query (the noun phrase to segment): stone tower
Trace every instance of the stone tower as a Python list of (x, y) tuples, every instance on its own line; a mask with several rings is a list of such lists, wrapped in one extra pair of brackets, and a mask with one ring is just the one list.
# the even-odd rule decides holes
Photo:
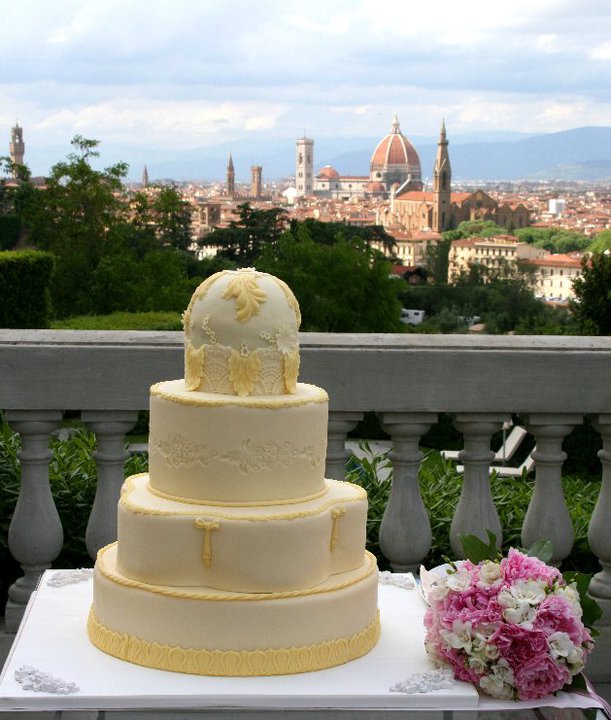
[(305, 137), (296, 140), (296, 187), (298, 196), (309, 196), (313, 194), (313, 147), (314, 141)]
[(23, 131), (17, 122), (11, 130), (11, 141), (9, 147), (9, 153), (12, 163), (16, 165), (24, 165), (24, 158), (25, 146), (23, 140)]
[(149, 183), (149, 177), (147, 167), (145, 164), (144, 167), (142, 177), (142, 186), (144, 187), (148, 187)]
[(450, 228), (451, 192), (451, 169), (448, 150), (448, 142), (446, 136), (445, 120), (442, 124), (433, 174), (433, 217), (432, 230), (436, 232), (441, 232)]
[(256, 199), (260, 198), (262, 194), (262, 166), (258, 165), (251, 166), (251, 196)]
[(226, 176), (227, 194), (229, 197), (233, 197), (235, 194), (235, 174), (233, 162), (231, 153), (230, 152), (227, 168)]

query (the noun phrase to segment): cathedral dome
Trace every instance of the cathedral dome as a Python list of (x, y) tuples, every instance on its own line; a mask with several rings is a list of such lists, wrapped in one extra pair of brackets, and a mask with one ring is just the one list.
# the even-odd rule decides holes
[(395, 114), (391, 131), (379, 142), (372, 155), (370, 169), (370, 181), (384, 182), (387, 187), (396, 182), (402, 184), (409, 178), (416, 183), (421, 181), (421, 170), (419, 157), (414, 147), (408, 139), (401, 133), (398, 119)]

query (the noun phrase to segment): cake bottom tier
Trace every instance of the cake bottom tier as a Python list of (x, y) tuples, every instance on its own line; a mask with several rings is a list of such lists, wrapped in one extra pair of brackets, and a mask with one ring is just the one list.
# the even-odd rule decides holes
[(265, 594), (250, 594), (226, 592), (204, 587), (184, 588), (151, 585), (126, 578), (116, 571), (116, 543), (99, 551), (94, 578), (94, 598), (88, 622), (88, 633), (93, 644), (108, 654), (139, 665), (178, 672), (222, 676), (255, 676), (288, 674), (318, 670), (342, 664), (366, 654), (376, 645), (380, 631), (377, 597), (378, 576), (375, 558), (367, 553), (361, 566), (354, 570), (333, 575), (327, 581), (307, 590)]

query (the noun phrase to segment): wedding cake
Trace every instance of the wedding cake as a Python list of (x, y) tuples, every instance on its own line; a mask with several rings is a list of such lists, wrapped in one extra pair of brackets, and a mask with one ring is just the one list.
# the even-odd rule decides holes
[(179, 672), (223, 676), (272, 675), (312, 671), (334, 666), (364, 655), (376, 644), (380, 631), (377, 597), (378, 572), (375, 558), (365, 551), (367, 500), (365, 490), (347, 482), (324, 479), (329, 396), (321, 388), (298, 382), (300, 309), (292, 291), (279, 279), (252, 269), (216, 273), (198, 286), (184, 315), (185, 377), (153, 385), (150, 395), (149, 473), (129, 477), (123, 486), (118, 511), (118, 541), (99, 551), (94, 572), (94, 596), (87, 629), (92, 644), (109, 654), (139, 665)]

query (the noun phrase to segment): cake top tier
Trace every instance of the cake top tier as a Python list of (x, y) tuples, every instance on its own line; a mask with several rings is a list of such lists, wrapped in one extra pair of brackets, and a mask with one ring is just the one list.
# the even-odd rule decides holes
[(183, 318), (185, 337), (185, 383), (188, 390), (237, 395), (277, 395), (295, 392), (299, 366), (298, 330), (301, 318), (298, 302), (289, 287), (277, 277), (250, 268), (233, 271), (222, 271), (206, 279), (195, 291)]

